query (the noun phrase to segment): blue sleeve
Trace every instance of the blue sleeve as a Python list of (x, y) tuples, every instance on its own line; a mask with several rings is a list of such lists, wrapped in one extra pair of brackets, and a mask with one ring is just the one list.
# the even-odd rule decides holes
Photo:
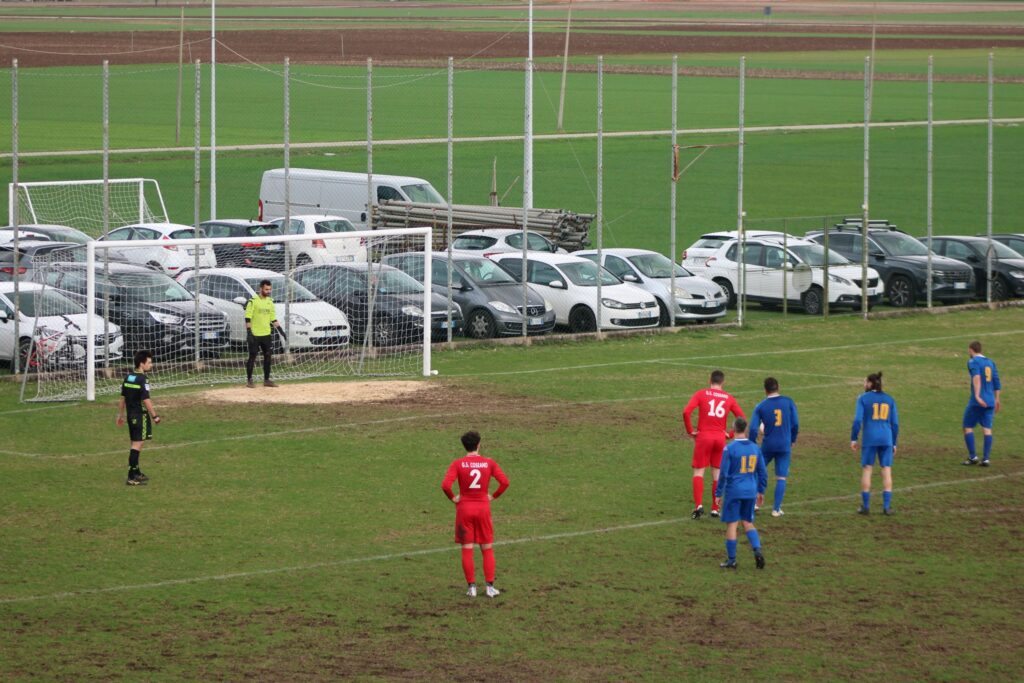
[(893, 446), (895, 447), (897, 443), (899, 431), (899, 425), (896, 402), (891, 399), (891, 408), (889, 421), (893, 439)]
[(995, 391), (1001, 391), (1001, 384), (996, 366), (993, 362), (992, 366), (993, 376), (992, 384)]
[(760, 410), (763, 404), (764, 403), (759, 403), (752, 412), (748, 430), (748, 437), (751, 442), (755, 444), (757, 443), (761, 420), (760, 415)]
[(766, 490), (768, 482), (768, 476), (766, 466), (764, 462), (763, 454), (761, 452), (758, 448), (757, 471), (757, 477), (758, 479), (757, 492), (762, 495)]
[(855, 416), (851, 431), (850, 441), (854, 442), (858, 440), (862, 422), (863, 420), (863, 406), (859, 397), (856, 404)]
[(717, 493), (718, 497), (725, 499), (729, 481), (730, 462), (732, 443), (723, 450)]
[(794, 401), (790, 400), (791, 434), (791, 444), (796, 443), (799, 431), (799, 424), (797, 407)]

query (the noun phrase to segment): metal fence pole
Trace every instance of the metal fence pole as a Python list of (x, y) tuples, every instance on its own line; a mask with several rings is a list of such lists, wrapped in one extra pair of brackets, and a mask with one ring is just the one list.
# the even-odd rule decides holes
[[(200, 62), (196, 59), (195, 66), (194, 119), (194, 217), (194, 229), (197, 237), (203, 233), (200, 226), (201, 182), (201, 129), (200, 125), (201, 111), (201, 75)], [(202, 287), (202, 276), (199, 264), (200, 247), (195, 247), (194, 302), (195, 323), (194, 336), (195, 361), (198, 365), (200, 358), (200, 346), (201, 342), (200, 331), (200, 299)]]
[(788, 247), (788, 220), (783, 218), (783, 249), (784, 255), (783, 266), (783, 282), (782, 311), (784, 317), (788, 315), (788, 281), (791, 275)]
[[(532, 201), (532, 101), (529, 92), (524, 102), (524, 141), (529, 141), (524, 143), (523, 196), (522, 251), (522, 305), (525, 313), (528, 306), (528, 248), (527, 241), (528, 235), (529, 211)], [(532, 74), (532, 59), (528, 57), (526, 69), (528, 89), (532, 82), (530, 74)], [(526, 338), (528, 334), (528, 318), (524, 315), (522, 322), (521, 333), (522, 337)]]
[(863, 190), (862, 213), (862, 257), (861, 261), (862, 271), (862, 296), (861, 309), (863, 318), (867, 320), (868, 312), (867, 272), (868, 268), (868, 237), (869, 215), (869, 171), (870, 165), (869, 144), (870, 140), (869, 136), (871, 112), (871, 58), (866, 56), (864, 68), (864, 119), (863, 142)]
[(676, 156), (678, 148), (678, 55), (673, 55), (672, 62), (672, 95), (671, 110), (672, 121), (670, 165), (671, 170), (670, 199), (670, 259), (673, 264), (671, 272), (669, 299), (666, 303), (669, 311), (669, 323), (673, 328), (676, 324), (675, 312), (677, 305), (675, 264), (677, 244), (677, 197)]
[(743, 206), (744, 194), (745, 100), (745, 57), (741, 57), (739, 69), (738, 157), (737, 202), (737, 233), (739, 244), (739, 291), (737, 299), (738, 323), (743, 326), (746, 302), (746, 278), (747, 272), (745, 258), (745, 244), (746, 240), (744, 225), (745, 212)]
[[(285, 56), (283, 68), (283, 148), (285, 208), (283, 225), (285, 234), (290, 234), (291, 227), (290, 178), (290, 58)], [(290, 324), (291, 320), (290, 311), (290, 305), (294, 295), (288, 261), (288, 248), (291, 244), (285, 243), (285, 270), (284, 274), (285, 302), (285, 337), (283, 347), (284, 355), (288, 355), (290, 351)]]
[(373, 230), (373, 222), (372, 211), (374, 203), (373, 180), (373, 103), (372, 80), (373, 73), (372, 58), (367, 58), (367, 65), (366, 121), (367, 137), (367, 187), (366, 230)]
[(598, 56), (597, 61), (597, 158), (596, 181), (596, 213), (597, 235), (597, 261), (596, 314), (595, 318), (598, 337), (601, 338), (603, 323), (602, 286), (603, 250), (603, 56)]
[(823, 216), (823, 245), (825, 257), (824, 261), (823, 282), (825, 305), (827, 310), (829, 295), (829, 246), (829, 231), (828, 218)]
[(988, 110), (987, 133), (987, 185), (986, 208), (986, 232), (987, 238), (986, 261), (986, 278), (987, 282), (986, 299), (988, 303), (992, 303), (992, 257), (993, 251), (992, 240), (993, 218), (993, 195), (994, 125), (994, 56), (990, 51), (988, 58)]
[[(447, 211), (446, 232), (447, 254), (447, 338), (448, 344), (452, 343), (453, 332), (452, 327), (452, 312), (453, 261), (452, 257), (453, 225), (453, 185), (454, 95), (454, 62), (453, 57), (448, 57), (447, 103)], [(424, 281), (424, 285), (429, 289), (432, 283)], [(467, 325), (469, 321), (463, 317), (463, 326)], [(525, 318), (527, 312), (525, 307), (522, 313)]]
[[(107, 236), (110, 229), (110, 186), (109, 161), (110, 149), (109, 82), (109, 61), (104, 59), (102, 71), (102, 176), (103, 183), (102, 192), (102, 215), (103, 237)], [(109, 329), (110, 307), (109, 293), (108, 289), (104, 287), (103, 337), (104, 359), (104, 367), (109, 367)], [(109, 250), (104, 250), (104, 276), (109, 278)]]
[(926, 184), (926, 223), (928, 252), (927, 257), (926, 284), (926, 304), (928, 308), (932, 308), (933, 270), (932, 248), (933, 244), (933, 181), (934, 159), (933, 153), (934, 101), (933, 79), (934, 61), (933, 55), (928, 57), (927, 88), (927, 161)]
[[(18, 270), (20, 262), (19, 253), (19, 222), (20, 195), (18, 182), (19, 160), (19, 126), (18, 59), (13, 59), (12, 64), (12, 93), (11, 97), (12, 119), (12, 189), (9, 199), (12, 213), (13, 245), (14, 318), (13, 322), (14, 346), (13, 357), (11, 366), (15, 376), (21, 372), (20, 318), (19, 283)], [(30, 340), (29, 351), (32, 348)]]
[(210, 85), (210, 160), (210, 219), (215, 221), (217, 208), (216, 203), (216, 130), (217, 126), (216, 109), (216, 0), (211, 0), (211, 62)]

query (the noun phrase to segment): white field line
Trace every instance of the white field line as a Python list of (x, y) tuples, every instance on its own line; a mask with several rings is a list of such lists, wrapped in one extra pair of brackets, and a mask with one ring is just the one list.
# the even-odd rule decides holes
[[(769, 369), (737, 367), (724, 366), (716, 363), (694, 363), (679, 361), (663, 361), (664, 365), (702, 368), (706, 368), (726, 370), (733, 372), (749, 372), (773, 374), (778, 373), (777, 369), (773, 370)], [(823, 373), (793, 371), (788, 370), (784, 372), (786, 376), (794, 375), (846, 380), (851, 381), (863, 381), (864, 378), (860, 376), (848, 376)]]
[[(41, 601), (53, 601), (87, 596), (229, 580), (290, 573), (415, 557), (453, 552), (458, 548), (454, 543), (449, 546), (399, 552), (272, 568), (207, 575), (145, 583), (129, 584), (29, 596), (0, 598), (0, 604), (18, 604)], [(574, 538), (676, 524), (688, 521), (690, 516), (568, 532), (531, 536), (495, 542), (494, 546), (507, 546)], [(1024, 471), (975, 478), (951, 480), (911, 486), (893, 491), (900, 494), (931, 488), (992, 481), (1023, 475)], [(804, 505), (809, 504), (860, 498), (855, 494), (804, 501)], [(796, 501), (787, 507), (794, 507), (801, 502)]]
[[(450, 411), (445, 413), (417, 415), (333, 424), (322, 426), (218, 437), (209, 439), (149, 446), (143, 450), (147, 453), (159, 450), (177, 449), (214, 443), (260, 439), (379, 425), (428, 419), (432, 420), (446, 418), (458, 414)], [(631, 402), (687, 399), (690, 393), (681, 394), (573, 401), (563, 401), (533, 405), (538, 409), (558, 407), (595, 405)], [(55, 455), (4, 450), (0, 449), (0, 455), (8, 455), (26, 458), (46, 460), (66, 460), (123, 454), (123, 449), (86, 453)], [(843, 386), (862, 380), (858, 379), (844, 382), (794, 387), (786, 391), (792, 393), (808, 390)], [(751, 390), (733, 392), (735, 396), (761, 393), (761, 390)]]
[[(774, 132), (802, 132), (848, 130), (863, 130), (863, 122), (825, 124), (804, 124), (744, 127), (745, 133)], [(352, 148), (363, 149), (368, 142), (362, 140), (290, 143), (290, 149)], [(397, 146), (447, 144), (448, 137), (425, 137), (404, 139), (374, 140), (374, 146)], [(195, 147), (169, 147), (127, 148), (111, 149), (111, 155), (175, 153), (193, 152)], [(102, 154), (102, 149), (19, 152), (19, 158), (80, 156)], [(497, 135), (493, 136), (470, 136), (453, 138), (453, 143), (477, 143), (512, 142), (524, 140), (522, 135)], [(604, 133), (605, 138), (631, 138), (671, 136), (671, 129), (636, 131), (613, 131)], [(238, 151), (283, 150), (283, 142), (237, 145), (218, 145), (216, 150), (227, 152)], [(597, 137), (597, 132), (534, 135), (534, 140), (543, 141), (576, 140), (591, 140)], [(709, 135), (738, 133), (738, 127), (721, 127), (717, 128), (700, 128), (679, 130), (678, 135)], [(873, 122), (869, 124), (869, 128), (909, 128), (927, 126), (927, 121)], [(933, 121), (935, 126), (972, 125), (988, 124), (987, 118)], [(993, 123), (1001, 125), (1012, 125), (1024, 123), (1024, 118), (997, 118)], [(11, 158), (12, 152), (0, 153), (0, 159)], [(202, 146), (201, 151), (210, 151), (209, 146)]]

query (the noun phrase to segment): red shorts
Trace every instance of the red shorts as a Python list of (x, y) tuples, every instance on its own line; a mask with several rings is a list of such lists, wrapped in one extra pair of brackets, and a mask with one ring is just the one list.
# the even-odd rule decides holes
[(455, 542), (461, 544), (488, 544), (493, 543), (493, 529), (489, 502), (477, 502), (459, 502), (456, 507), (455, 534)]
[(718, 435), (706, 435), (698, 433), (695, 443), (692, 464), (692, 468), (705, 468), (709, 466), (716, 468), (720, 468), (723, 453), (725, 446), (726, 440), (724, 432)]

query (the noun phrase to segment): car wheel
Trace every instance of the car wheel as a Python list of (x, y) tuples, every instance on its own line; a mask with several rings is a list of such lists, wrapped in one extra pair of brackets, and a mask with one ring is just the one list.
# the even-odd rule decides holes
[(723, 278), (718, 278), (713, 281), (720, 286), (724, 290), (727, 301), (727, 306), (736, 306), (736, 299), (735, 292), (730, 282)]
[(18, 350), (20, 361), (19, 366), (22, 373), (38, 372), (39, 368), (39, 360), (33, 342), (28, 338), (23, 338), (19, 343)]
[(659, 311), (659, 326), (664, 327), (670, 326), (672, 321), (670, 313), (667, 306), (659, 299), (658, 301)]
[(589, 332), (596, 331), (596, 320), (593, 312), (588, 307), (580, 305), (571, 311), (568, 319), (570, 331), (574, 333)]
[(895, 307), (909, 307), (914, 305), (916, 297), (913, 284), (910, 279), (905, 276), (899, 275), (894, 275), (890, 280), (888, 284), (886, 293), (891, 305)]
[(392, 345), (396, 343), (396, 339), (397, 329), (393, 320), (387, 316), (382, 316), (375, 321), (373, 328), (373, 341), (375, 346), (380, 347)]
[(815, 285), (807, 290), (801, 297), (804, 312), (809, 315), (820, 315), (823, 310), (823, 289)]
[(1007, 283), (1002, 276), (997, 275), (993, 279), (991, 285), (991, 292), (992, 300), (997, 301), (1007, 300), (1008, 294), (1009, 289)]
[(476, 309), (470, 313), (466, 322), (465, 329), (467, 336), (477, 339), (482, 339), (491, 338), (496, 336), (496, 325), (493, 316), (487, 311), (483, 309)]

